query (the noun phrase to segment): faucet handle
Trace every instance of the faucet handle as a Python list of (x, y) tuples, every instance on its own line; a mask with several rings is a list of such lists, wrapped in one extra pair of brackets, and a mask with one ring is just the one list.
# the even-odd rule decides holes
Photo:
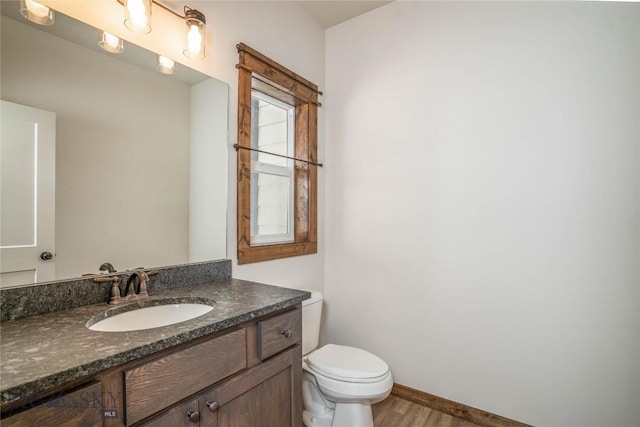
[(121, 298), (119, 284), (119, 280), (120, 280), (118, 276), (111, 276), (107, 277), (97, 277), (93, 279), (94, 282), (99, 283), (112, 282), (111, 294), (109, 300), (109, 304), (117, 304), (121, 302)]
[(148, 273), (144, 271), (140, 271), (138, 274), (139, 278), (139, 286), (138, 295), (141, 297), (148, 297), (147, 284), (149, 280), (149, 275)]

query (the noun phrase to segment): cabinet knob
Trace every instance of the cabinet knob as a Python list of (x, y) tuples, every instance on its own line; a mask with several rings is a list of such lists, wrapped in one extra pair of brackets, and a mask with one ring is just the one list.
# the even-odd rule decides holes
[(200, 415), (198, 411), (189, 411), (187, 414), (187, 416), (190, 422), (195, 423), (199, 422)]
[(289, 338), (291, 335), (291, 331), (289, 330), (282, 329), (280, 332), (284, 337)]
[(219, 405), (218, 402), (214, 401), (207, 401), (206, 404), (210, 412), (214, 412), (218, 409)]

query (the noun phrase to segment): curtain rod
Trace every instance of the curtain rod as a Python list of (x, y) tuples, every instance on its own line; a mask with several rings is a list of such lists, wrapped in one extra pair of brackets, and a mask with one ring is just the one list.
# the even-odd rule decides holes
[(316, 166), (321, 167), (323, 167), (323, 164), (297, 158), (278, 154), (265, 151), (248, 147), (241, 146), (236, 143), (232, 145), (237, 152), (239, 149), (243, 149), (248, 150), (279, 157), (293, 160), (302, 162)]

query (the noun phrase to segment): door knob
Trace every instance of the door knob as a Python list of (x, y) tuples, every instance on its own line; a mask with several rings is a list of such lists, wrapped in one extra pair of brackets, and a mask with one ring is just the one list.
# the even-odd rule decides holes
[(51, 260), (53, 258), (53, 254), (51, 252), (45, 251), (40, 254), (40, 258), (45, 261)]

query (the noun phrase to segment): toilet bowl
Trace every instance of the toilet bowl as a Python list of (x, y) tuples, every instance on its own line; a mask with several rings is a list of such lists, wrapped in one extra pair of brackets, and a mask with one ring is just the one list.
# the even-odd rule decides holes
[(373, 427), (371, 404), (381, 401), (389, 396), (393, 383), (393, 378), (388, 366), (383, 360), (364, 350), (354, 347), (330, 344), (317, 349), (322, 300), (322, 296), (316, 292), (312, 292), (312, 298), (303, 302), (303, 401), (304, 405), (303, 422), (308, 427)]

